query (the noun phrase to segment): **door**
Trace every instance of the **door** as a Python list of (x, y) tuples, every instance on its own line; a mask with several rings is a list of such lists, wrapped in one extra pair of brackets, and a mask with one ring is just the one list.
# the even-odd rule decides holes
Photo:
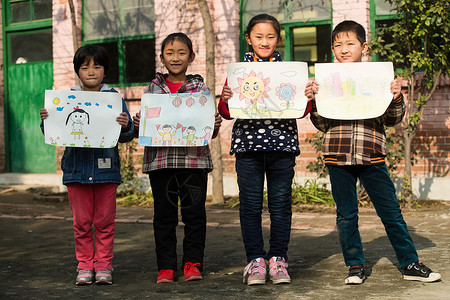
[(7, 41), (8, 53), (6, 109), (7, 117), (8, 147), (10, 172), (27, 173), (56, 173), (56, 160), (55, 147), (44, 143), (44, 137), (40, 128), (40, 115), (39, 110), (44, 107), (44, 93), (46, 89), (52, 89), (53, 83), (52, 38), (52, 29), (7, 33)]

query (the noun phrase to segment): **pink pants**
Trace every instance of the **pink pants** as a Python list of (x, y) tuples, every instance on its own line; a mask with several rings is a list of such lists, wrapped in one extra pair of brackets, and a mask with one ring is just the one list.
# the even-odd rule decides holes
[[(99, 271), (111, 269), (111, 265), (113, 254), (113, 246), (115, 230), (116, 196), (117, 183), (105, 183), (91, 184), (71, 183), (67, 185), (70, 205), (73, 215), (75, 246), (79, 269), (86, 269)], [(92, 224), (94, 225), (95, 231), (95, 243), (93, 236)]]

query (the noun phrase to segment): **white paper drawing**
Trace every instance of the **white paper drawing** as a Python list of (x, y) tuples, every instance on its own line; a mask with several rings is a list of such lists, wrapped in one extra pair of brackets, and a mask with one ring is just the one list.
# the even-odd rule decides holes
[(304, 90), (305, 86), (308, 81), (308, 67), (306, 62), (286, 62), (264, 63), (241, 62), (228, 64), (227, 75), (227, 83), (233, 92), (233, 97), (227, 102), (231, 117), (245, 119), (288, 118), (297, 118), (303, 116), (307, 103), (307, 99), (304, 95)]
[(45, 90), (45, 107), (48, 112), (48, 117), (44, 122), (45, 143), (57, 146), (93, 148), (111, 148), (116, 146), (120, 133), (121, 125), (117, 123), (116, 119), (122, 111), (122, 99), (119, 93), (77, 91), (50, 90)]
[(382, 115), (388, 107), (393, 97), (390, 91), (390, 84), (394, 77), (393, 64), (390, 62), (364, 62), (362, 63), (319, 63), (315, 64), (315, 78), (319, 85), (319, 92), (316, 96), (317, 111), (321, 116), (332, 119), (340, 119), (345, 120), (374, 118)]
[(213, 95), (209, 92), (200, 92), (196, 93), (164, 94), (143, 94), (141, 100), (141, 116), (139, 128), (139, 144), (147, 146), (188, 147), (203, 146), (208, 145), (212, 137), (215, 119), (214, 115), (215, 111), (215, 103)]

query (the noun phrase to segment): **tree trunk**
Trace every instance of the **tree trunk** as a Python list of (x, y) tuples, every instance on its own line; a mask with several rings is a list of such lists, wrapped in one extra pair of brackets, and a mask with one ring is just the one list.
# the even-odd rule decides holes
[[(215, 39), (210, 12), (210, 11), (206, 0), (198, 0), (199, 7), (203, 20), (206, 39), (206, 83), (215, 97), (215, 49), (214, 51), (215, 43)], [(224, 204), (223, 189), (223, 173), (221, 149), (220, 136), (219, 134), (215, 139), (212, 140), (210, 145), (214, 167), (212, 174), (213, 181), (212, 186), (212, 202), (215, 204)], [(217, 105), (215, 105), (216, 109), (217, 112)]]
[(412, 177), (412, 173), (411, 154), (412, 140), (414, 136), (414, 133), (405, 132), (403, 136), (404, 136), (404, 153), (405, 167), (403, 179), (403, 186), (402, 197), (405, 201), (405, 207), (411, 207), (413, 201), (412, 182), (411, 183)]
[(73, 1), (74, 0), (68, 0), (69, 8), (70, 6), (70, 11), (72, 27), (72, 32), (73, 42), (74, 52), (80, 47), (79, 43), (77, 26), (76, 25), (76, 20), (75, 7)]
[[(72, 27), (72, 33), (73, 43), (74, 53), (80, 46), (80, 44), (78, 36), (78, 32), (76, 24), (76, 20), (75, 7), (73, 1), (74, 0), (68, 0), (68, 3), (70, 8), (70, 12)], [(76, 84), (79, 84), (80, 82), (78, 76), (76, 76), (75, 79)]]

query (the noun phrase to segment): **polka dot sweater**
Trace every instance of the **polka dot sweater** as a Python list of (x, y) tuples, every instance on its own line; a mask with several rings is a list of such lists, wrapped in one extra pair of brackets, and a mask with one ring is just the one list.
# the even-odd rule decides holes
[(300, 154), (296, 120), (292, 119), (237, 119), (234, 124), (232, 134), (231, 149), (230, 154), (239, 153), (249, 151), (281, 151), (292, 152), (297, 155)]

